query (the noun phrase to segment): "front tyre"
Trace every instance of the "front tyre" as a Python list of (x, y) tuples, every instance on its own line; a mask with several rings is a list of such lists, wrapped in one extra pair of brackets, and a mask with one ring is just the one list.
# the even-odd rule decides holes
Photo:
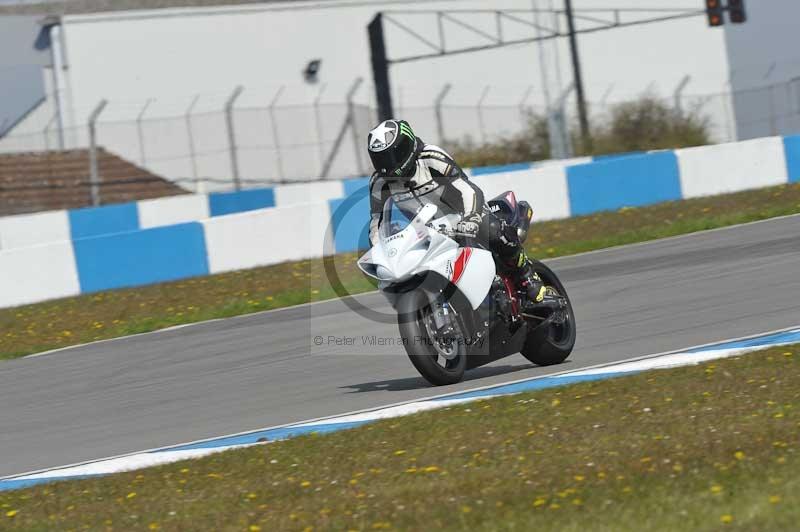
[(446, 323), (445, 327), (437, 327), (433, 313), (438, 310), (432, 308), (423, 292), (413, 292), (404, 295), (398, 302), (398, 324), (403, 343), (410, 360), (419, 373), (430, 383), (437, 386), (457, 383), (462, 380), (467, 365), (465, 336), (461, 321), (450, 307), (444, 320)]
[[(563, 314), (563, 319), (552, 322), (549, 326), (536, 328), (529, 333), (521, 352), (524, 357), (533, 363), (542, 366), (552, 365), (562, 363), (572, 352), (576, 338), (575, 318), (571, 302), (563, 285), (556, 275), (549, 267), (538, 261), (532, 260), (533, 269), (540, 277), (545, 286), (551, 294), (566, 298), (567, 307)], [(531, 323), (532, 328), (537, 324)]]

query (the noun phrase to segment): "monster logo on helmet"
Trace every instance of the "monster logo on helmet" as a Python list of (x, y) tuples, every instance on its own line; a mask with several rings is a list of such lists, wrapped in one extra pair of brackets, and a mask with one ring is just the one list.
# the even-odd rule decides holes
[(370, 131), (368, 138), (368, 151), (375, 170), (380, 174), (385, 176), (410, 177), (406, 174), (412, 173), (418, 146), (418, 141), (410, 125), (402, 120), (386, 120)]

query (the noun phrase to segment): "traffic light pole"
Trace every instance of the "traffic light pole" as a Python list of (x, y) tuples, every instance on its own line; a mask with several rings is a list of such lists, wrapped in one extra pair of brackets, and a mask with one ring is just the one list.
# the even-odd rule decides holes
[(573, 75), (576, 91), (578, 112), (582, 143), (584, 153), (590, 153), (592, 149), (592, 143), (587, 112), (580, 60), (574, 21), (574, 17), (571, 0), (565, 0), (565, 14), (567, 19), (569, 39), (573, 71)]
[(378, 117), (381, 121), (390, 119), (394, 117), (391, 92), (391, 87), (389, 79), (389, 62), (387, 58), (384, 34), (382, 13), (378, 13), (368, 25), (368, 32), (370, 45), (372, 70), (378, 109)]

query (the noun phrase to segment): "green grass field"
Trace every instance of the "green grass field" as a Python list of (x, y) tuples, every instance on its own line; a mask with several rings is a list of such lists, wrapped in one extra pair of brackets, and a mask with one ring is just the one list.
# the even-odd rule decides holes
[(776, 348), (704, 364), (481, 401), (384, 421), (325, 436), (312, 435), (150, 469), (101, 478), (58, 483), (0, 494), (0, 529), (5, 530), (326, 530), (590, 530), (623, 531), (727, 530), (778, 531), (796, 530), (800, 519), (800, 345)]
[[(137, 288), (111, 291), (0, 310), (0, 360), (61, 347), (155, 330), (171, 326), (277, 308), (335, 297), (335, 293), (326, 277), (322, 259), (276, 265)], [(527, 243), (530, 255), (541, 258), (548, 258), (688, 233), (800, 212), (800, 183), (721, 196), (667, 203), (652, 206), (534, 224)], [(356, 254), (344, 254), (333, 258), (343, 286), (350, 294), (372, 290), (373, 286), (355, 267)]]

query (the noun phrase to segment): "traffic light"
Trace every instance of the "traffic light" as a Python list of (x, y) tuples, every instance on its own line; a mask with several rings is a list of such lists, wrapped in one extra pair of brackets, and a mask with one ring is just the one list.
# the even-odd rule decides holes
[(721, 0), (706, 0), (706, 10), (708, 21), (709, 26), (715, 27), (717, 26), (721, 26), (724, 24), (723, 15), (723, 9), (721, 4)]
[(736, 24), (740, 24), (746, 22), (746, 15), (744, 5), (744, 0), (728, 0), (728, 5), (729, 15), (731, 23)]

